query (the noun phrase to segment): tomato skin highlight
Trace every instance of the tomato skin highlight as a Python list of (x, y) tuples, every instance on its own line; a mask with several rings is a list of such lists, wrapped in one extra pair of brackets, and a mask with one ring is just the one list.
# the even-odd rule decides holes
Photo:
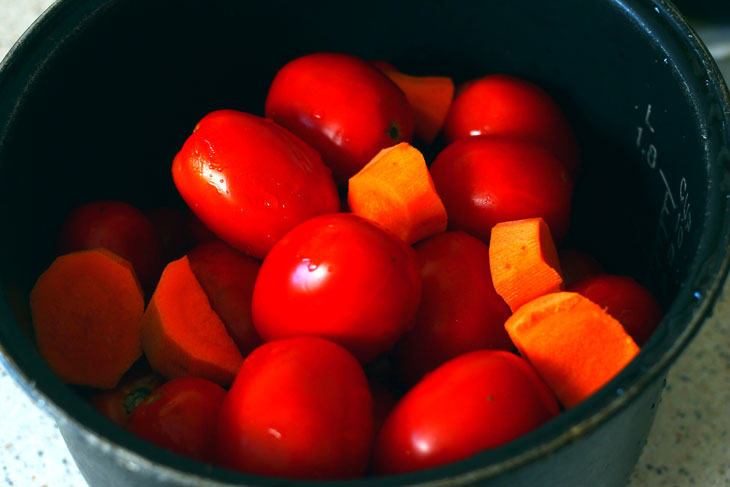
[(488, 135), (509, 136), (540, 143), (553, 153), (574, 178), (580, 170), (580, 159), (578, 143), (573, 131), (559, 106), (546, 92), (536, 85), (520, 78), (501, 74), (493, 74), (481, 78), (469, 81), (461, 85), (449, 111), (444, 127), (445, 139), (450, 142), (470, 137)]
[(299, 225), (280, 240), (263, 262), (254, 289), (252, 308), (254, 324), (262, 339), (266, 341), (304, 335), (322, 336), (345, 347), (363, 362), (367, 362), (391, 348), (403, 332), (411, 326), (421, 296), (421, 278), (415, 252), (410, 246), (361, 217), (347, 213), (337, 213), (313, 218)]
[(322, 162), (318, 153), (289, 131), (264, 118), (232, 110), (219, 110), (206, 115), (199, 123), (195, 131), (186, 141), (174, 160), (172, 168), (173, 179), (179, 192), (188, 205), (206, 226), (228, 244), (256, 258), (263, 258), (276, 241), (298, 223), (316, 215), (337, 211), (340, 205), (339, 196), (330, 171)]
[(410, 142), (413, 136), (414, 125), (413, 112), (403, 92), (386, 76), (370, 63), (351, 55), (335, 53), (315, 53), (292, 60), (280, 69), (270, 86), (265, 105), (266, 117), (289, 129), (318, 150), (340, 184), (344, 183), (368, 162), (381, 149), (395, 145), (400, 142)]
[(650, 291), (630, 277), (607, 274), (596, 274), (584, 278), (567, 287), (569, 291), (576, 292), (589, 299), (603, 308), (621, 324), (637, 345), (641, 346), (647, 342), (663, 318), (663, 311), (659, 303)]
[(463, 459), (482, 450), (497, 447), (530, 431), (558, 414), (560, 410), (555, 398), (528, 363), (513, 353), (493, 350), (481, 350), (462, 355), (447, 362), (426, 376), (401, 399), (383, 425), (376, 438), (374, 460), (375, 471), (380, 474), (396, 474), (428, 468)]
[(540, 217), (546, 221), (557, 245), (568, 231), (573, 191), (573, 180), (555, 157), (539, 144), (517, 139), (484, 136), (464, 139), (450, 144), (437, 156), (430, 169), (434, 183), (447, 211), (449, 230), (462, 230), (488, 243), (492, 226), (500, 222)]
[(227, 391), (220, 386), (205, 379), (192, 377), (183, 377), (168, 381), (153, 392), (132, 411), (126, 427), (129, 431), (159, 446), (191, 458), (206, 462), (214, 461), (215, 431), (219, 411)]
[(494, 288), (489, 270), (489, 249), (483, 242), (461, 231), (442, 233), (418, 244), (415, 248), (421, 268), (423, 286), (421, 302), (415, 320), (415, 326), (403, 336), (396, 345), (394, 355), (400, 376), (406, 384), (414, 384), (424, 375), (448, 360), (464, 353), (480, 349), (497, 349), (511, 351), (514, 347), (504, 327), (504, 323), (511, 313), (510, 309)]
[(245, 361), (220, 410), (217, 433), (217, 459), (223, 466), (255, 474), (294, 478), (311, 478), (318, 479), (355, 477), (364, 473), (370, 456), (374, 433), (373, 407), (366, 377), (358, 361), (343, 348), (329, 341), (315, 337), (298, 337), (266, 343), (252, 352)]

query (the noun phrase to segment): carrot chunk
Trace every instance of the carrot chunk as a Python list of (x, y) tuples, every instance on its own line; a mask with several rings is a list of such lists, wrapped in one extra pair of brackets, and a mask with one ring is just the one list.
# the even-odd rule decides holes
[(206, 295), (191, 269), (187, 256), (167, 264), (142, 320), (142, 347), (153, 369), (168, 379), (186, 376), (194, 376), (210, 380), (224, 386), (231, 384), (243, 360), (242, 356), (218, 315), (214, 312)]
[(445, 208), (435, 188), (423, 156), (418, 150), (407, 143), (403, 142), (389, 148), (383, 149), (362, 169), (349, 180), (348, 204), (352, 212), (370, 220), (410, 244), (446, 230), (447, 216)]
[(505, 328), (519, 351), (533, 366), (565, 407), (569, 408), (579, 403), (614, 377), (639, 352), (639, 347), (625, 331), (621, 324), (596, 304), (579, 294), (570, 292), (558, 292), (539, 297), (520, 307), (505, 323)]
[(414, 132), (423, 141), (428, 144), (432, 143), (440, 131), (445, 121), (453, 99), (455, 88), (453, 80), (449, 77), (435, 76), (411, 76), (392, 69), (383, 69), (384, 74), (390, 78), (404, 93), (414, 112)]
[(499, 223), (492, 228), (491, 232), (489, 254), (491, 275), (495, 289), (514, 312), (523, 304), (541, 295), (562, 290), (562, 279), (558, 255), (548, 227), (544, 220), (540, 217)]
[(130, 263), (108, 250), (100, 248), (71, 253), (58, 257), (38, 279), (30, 294), (31, 314), (39, 352), (55, 373), (67, 383), (107, 389), (114, 388), (122, 376), (141, 355), (140, 336), (140, 320), (145, 309), (142, 290)]

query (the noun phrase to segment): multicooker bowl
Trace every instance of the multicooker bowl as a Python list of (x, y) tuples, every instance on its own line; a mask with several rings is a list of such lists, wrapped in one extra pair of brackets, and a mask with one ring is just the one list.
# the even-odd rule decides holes
[(261, 114), (267, 87), (277, 69), (295, 56), (318, 51), (338, 51), (389, 61), (412, 74), (448, 74), (461, 81), (496, 72), (518, 75), (541, 85), (563, 105), (579, 137), (585, 169), (578, 186), (570, 242), (596, 255), (611, 272), (632, 275), (649, 287), (666, 307), (666, 319), (633, 362), (595, 395), (534, 431), (506, 445), (442, 467), (406, 475), (315, 483), (320, 485), (377, 486), (429, 485), (548, 486), (620, 486), (625, 484), (647, 436), (668, 368), (710, 312), (728, 269), (730, 166), (728, 92), (710, 56), (676, 10), (663, 0), (443, 1), (294, 2), (226, 0), (60, 0), (41, 17), (8, 55), (0, 68), (0, 277), (0, 348), (4, 363), (30, 396), (56, 420), (76, 461), (91, 486), (231, 486), (316, 485), (241, 474), (182, 458), (137, 439), (98, 414), (72, 389), (56, 378), (34, 347), (27, 314), (28, 289), (54, 256), (54, 242), (61, 219), (76, 205), (96, 199), (121, 199), (142, 207), (181, 203), (170, 178), (171, 160), (197, 121), (210, 110), (228, 107)]

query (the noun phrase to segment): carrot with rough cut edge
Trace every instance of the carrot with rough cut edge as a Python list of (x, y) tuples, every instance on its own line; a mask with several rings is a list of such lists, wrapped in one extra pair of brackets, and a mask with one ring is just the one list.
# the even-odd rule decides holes
[(31, 314), (39, 352), (55, 373), (67, 383), (107, 389), (114, 388), (122, 376), (141, 355), (140, 336), (140, 320), (144, 311), (143, 292), (132, 266), (128, 261), (105, 249), (99, 248), (71, 253), (58, 257), (38, 279), (30, 294)]
[(446, 210), (436, 190), (422, 154), (408, 143), (403, 142), (389, 148), (383, 149), (364, 167), (356, 174), (349, 179), (348, 202), (351, 212), (370, 220), (386, 230), (396, 235), (409, 244), (413, 243), (435, 234), (445, 231), (447, 224), (447, 215)]
[(638, 353), (639, 348), (619, 322), (590, 300), (576, 293), (568, 292), (559, 292), (541, 296), (520, 307), (505, 323), (505, 328), (522, 356), (528, 360), (566, 408), (579, 403), (614, 377)]
[(493, 284), (496, 291), (507, 303), (513, 313), (525, 303), (541, 295), (562, 290), (562, 279), (558, 255), (548, 227), (544, 220), (540, 217), (499, 223), (493, 227), (491, 231), (489, 251), (490, 267)]
[(231, 384), (243, 361), (242, 356), (218, 315), (214, 312), (206, 295), (191, 269), (187, 255), (167, 265), (142, 319), (142, 347), (152, 368), (166, 378), (171, 379), (186, 376), (194, 376), (210, 380), (224, 386)]
[(452, 78), (441, 76), (411, 76), (392, 69), (382, 69), (383, 73), (391, 79), (404, 93), (414, 112), (414, 132), (421, 140), (428, 144), (432, 143), (443, 126), (450, 108), (454, 96), (455, 86)]

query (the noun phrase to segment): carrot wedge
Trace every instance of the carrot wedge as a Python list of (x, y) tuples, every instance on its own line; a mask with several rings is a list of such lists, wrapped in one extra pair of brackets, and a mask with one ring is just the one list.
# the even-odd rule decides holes
[(489, 253), (491, 275), (496, 292), (506, 301), (513, 313), (525, 303), (541, 295), (562, 290), (562, 279), (558, 255), (548, 227), (541, 217), (499, 223), (491, 229)]
[(414, 112), (414, 132), (426, 144), (431, 144), (440, 131), (444, 123), (452, 102), (455, 88), (453, 80), (449, 77), (435, 76), (413, 76), (402, 73), (396, 70), (383, 69), (384, 74), (390, 78), (404, 93)]
[(621, 324), (596, 304), (579, 294), (570, 292), (557, 292), (538, 297), (519, 308), (505, 323), (505, 328), (522, 356), (528, 360), (566, 408), (576, 405), (601, 387), (617, 374), (639, 352), (639, 347), (625, 331)]
[(36, 282), (30, 294), (31, 315), (39, 352), (55, 373), (67, 383), (106, 389), (114, 388), (122, 376), (141, 355), (140, 336), (140, 320), (144, 311), (144, 302), (142, 290), (130, 263), (108, 250), (100, 248), (71, 253), (58, 257)]
[(142, 320), (142, 347), (152, 368), (167, 379), (189, 376), (204, 378), (224, 386), (230, 385), (243, 361), (242, 356), (218, 315), (213, 311), (206, 295), (191, 269), (187, 256), (167, 264)]
[(423, 156), (418, 150), (407, 143), (403, 142), (389, 148), (383, 149), (364, 167), (349, 180), (348, 203), (351, 212), (368, 219), (410, 244), (446, 230), (447, 216), (446, 210), (435, 188)]

